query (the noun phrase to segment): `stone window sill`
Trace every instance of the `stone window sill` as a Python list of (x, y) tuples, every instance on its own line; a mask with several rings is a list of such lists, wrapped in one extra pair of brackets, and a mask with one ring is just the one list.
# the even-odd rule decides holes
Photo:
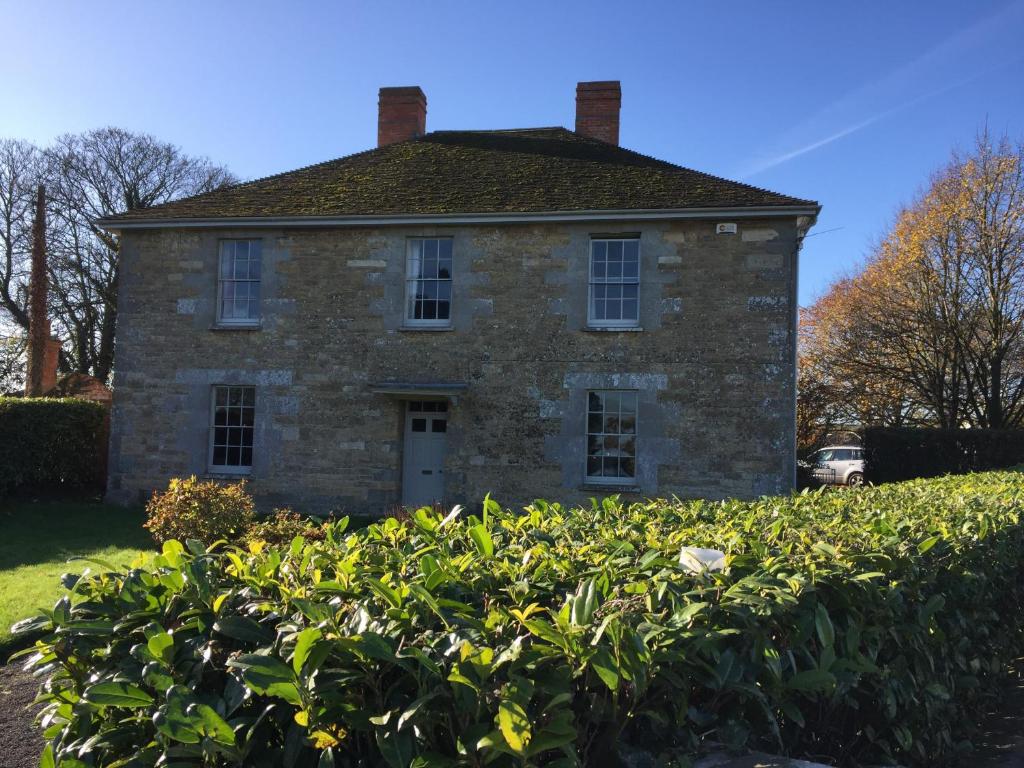
[(224, 471), (208, 470), (201, 478), (205, 480), (226, 481), (238, 481), (251, 479), (253, 473), (238, 471)]
[(621, 493), (630, 493), (639, 494), (641, 491), (641, 487), (634, 485), (626, 485), (595, 483), (585, 483), (579, 486), (578, 490), (589, 491), (599, 491), (606, 494)]
[(235, 331), (252, 332), (262, 330), (262, 323), (242, 324), (217, 324), (211, 325), (209, 329), (212, 331)]
[(397, 328), (401, 332), (450, 332), (455, 329), (451, 326), (424, 326), (404, 325)]
[(619, 327), (609, 326), (605, 327), (597, 326), (585, 326), (582, 330), (589, 333), (634, 333), (643, 332), (645, 328), (638, 326), (627, 326)]

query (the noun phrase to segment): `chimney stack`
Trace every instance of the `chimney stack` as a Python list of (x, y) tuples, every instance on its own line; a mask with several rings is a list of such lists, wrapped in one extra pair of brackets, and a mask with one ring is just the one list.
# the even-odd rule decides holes
[(576, 132), (588, 137), (618, 146), (621, 99), (620, 81), (597, 81), (595, 82), (578, 82), (576, 94)]
[(427, 100), (419, 85), (407, 87), (387, 87), (379, 89), (378, 147), (412, 139), (425, 134)]

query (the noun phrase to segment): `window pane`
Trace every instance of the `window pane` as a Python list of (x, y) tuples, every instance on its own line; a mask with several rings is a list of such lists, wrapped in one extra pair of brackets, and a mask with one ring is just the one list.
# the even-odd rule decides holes
[(637, 407), (637, 393), (634, 391), (628, 391), (620, 393), (620, 409), (622, 413), (626, 413), (635, 414)]
[(593, 391), (588, 394), (587, 445), (587, 476), (599, 478), (633, 478), (634, 472), (636, 445), (636, 391)]
[(442, 433), (446, 432), (446, 421), (442, 419), (433, 419), (431, 426), (431, 431), (434, 433)]
[(445, 238), (438, 241), (438, 252), (439, 258), (450, 262), (452, 257), (452, 239), (448, 238)]
[(213, 455), (212, 464), (216, 466), (223, 466), (226, 462), (226, 448), (222, 446), (218, 446), (214, 448)]
[(424, 300), (420, 303), (422, 304), (422, 316), (424, 320), (437, 319), (437, 305), (436, 301), (430, 300)]
[(621, 261), (612, 261), (610, 258), (607, 267), (607, 277), (609, 280), (616, 279), (620, 279), (622, 275), (622, 266)]
[(246, 447), (241, 450), (240, 461), (240, 466), (246, 466), (251, 467), (252, 463), (252, 447)]
[(592, 241), (592, 255), (595, 260), (599, 259), (603, 260), (605, 258), (607, 251), (607, 243), (604, 241)]
[(426, 432), (426, 418), (414, 418), (412, 421), (412, 426), (411, 428), (413, 432)]
[(438, 241), (434, 239), (429, 239), (424, 242), (424, 254), (427, 259), (432, 259), (436, 260), (438, 255)]
[(623, 245), (622, 241), (615, 240), (610, 242), (607, 245), (609, 266), (613, 263), (621, 263), (623, 252)]
[(639, 249), (639, 240), (626, 240), (622, 242), (623, 250), (623, 256), (624, 260), (635, 262), (638, 261)]
[(409, 403), (409, 412), (419, 412), (423, 410), (423, 402), (414, 401)]
[(623, 300), (621, 316), (623, 320), (638, 320), (638, 302), (634, 299)]

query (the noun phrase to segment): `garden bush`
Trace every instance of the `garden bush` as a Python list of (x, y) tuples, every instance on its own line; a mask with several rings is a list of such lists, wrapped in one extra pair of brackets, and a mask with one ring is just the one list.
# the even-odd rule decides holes
[[(27, 652), (44, 683), (45, 765), (448, 766), (597, 765), (613, 763), (617, 749), (630, 744), (680, 762), (706, 739), (851, 762), (952, 763), (969, 744), (971, 721), (993, 698), (1007, 662), (1022, 652), (1024, 475), (1003, 472), (744, 502), (654, 502), (624, 506), (611, 499), (579, 510), (539, 501), (517, 515), (487, 500), (479, 517), (419, 510), (406, 521), (390, 519), (350, 533), (344, 519), (327, 525), (322, 543), (297, 538), (281, 549), (255, 542), (246, 549), (172, 541), (125, 569), (101, 563), (69, 584), (69, 596), (19, 630), (49, 633)], [(683, 546), (721, 549), (725, 559), (705, 571), (680, 559)]]
[(891, 482), (949, 474), (959, 474), (1005, 468), (1024, 463), (1024, 430), (950, 429), (903, 427), (898, 428), (871, 427), (864, 429), (864, 447), (866, 462), (866, 479), (874, 483)]
[(297, 536), (302, 536), (305, 541), (322, 541), (325, 537), (324, 522), (316, 519), (305, 517), (289, 509), (275, 509), (268, 517), (261, 519), (253, 524), (246, 533), (244, 539), (246, 543), (261, 542), (271, 546), (286, 546)]
[(174, 539), (185, 541), (191, 539), (210, 545), (219, 540), (240, 541), (256, 521), (253, 500), (246, 491), (244, 481), (234, 484), (221, 484), (211, 481), (200, 481), (194, 476), (187, 478), (173, 478), (165, 492), (155, 492), (146, 506), (147, 520), (144, 524), (158, 544)]
[(63, 491), (78, 492), (82, 491), (97, 492), (103, 489), (106, 446), (104, 423), (106, 412), (105, 407), (97, 403), (78, 399), (0, 397), (0, 498), (19, 489), (52, 493)]

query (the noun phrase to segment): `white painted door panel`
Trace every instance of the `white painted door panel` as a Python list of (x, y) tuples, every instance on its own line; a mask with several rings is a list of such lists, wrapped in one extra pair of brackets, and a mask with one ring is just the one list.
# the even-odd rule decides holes
[(427, 506), (444, 501), (444, 466), (447, 425), (447, 413), (408, 412), (406, 416), (403, 469), (403, 505), (414, 507)]

